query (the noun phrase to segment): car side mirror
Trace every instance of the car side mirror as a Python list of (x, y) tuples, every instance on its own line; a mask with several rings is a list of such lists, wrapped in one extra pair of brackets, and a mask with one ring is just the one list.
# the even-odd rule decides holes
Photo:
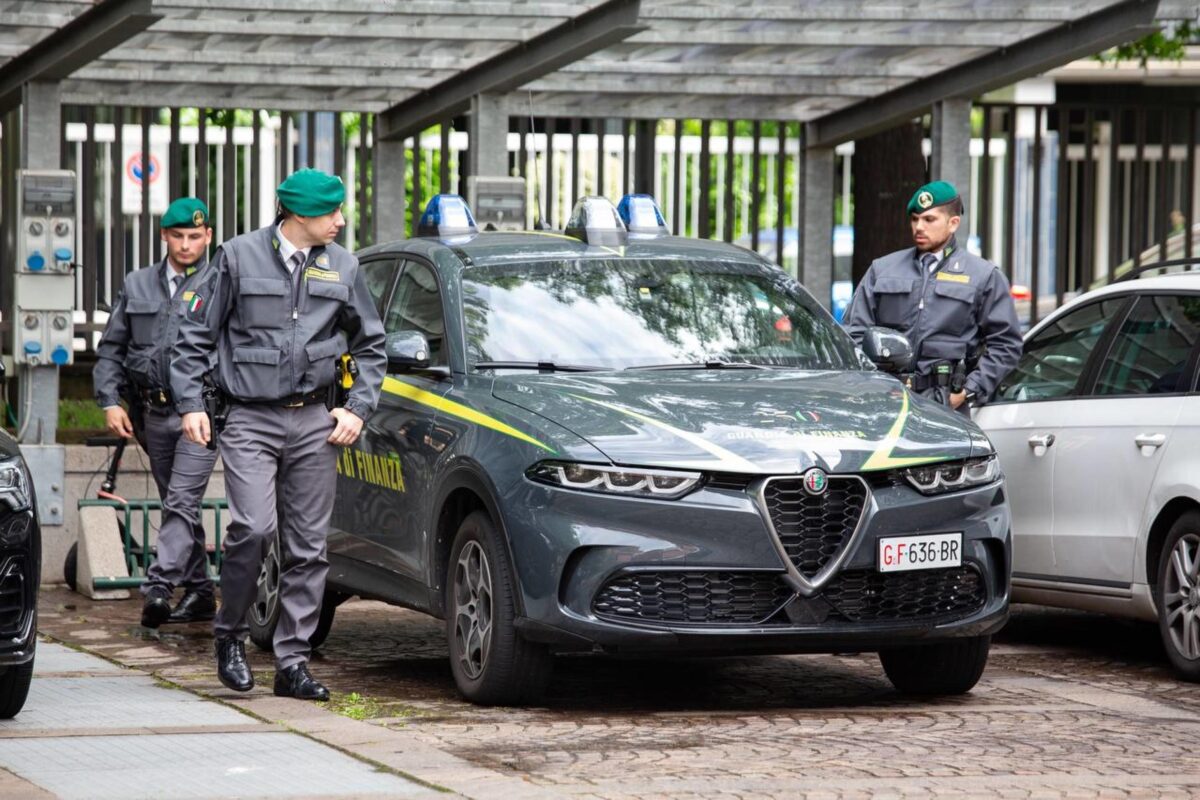
[(389, 372), (410, 372), (415, 371), (428, 373), (441, 377), (448, 377), (450, 373), (447, 368), (430, 366), (431, 349), (427, 339), (422, 333), (414, 331), (403, 331), (387, 334), (385, 341), (385, 352)]
[(895, 330), (884, 327), (874, 326), (866, 329), (863, 337), (862, 348), (869, 359), (881, 370), (892, 373), (900, 373), (909, 370), (913, 361), (913, 348), (906, 336)]
[(428, 367), (430, 350), (428, 342), (424, 335), (415, 331), (406, 331), (387, 334), (385, 341), (385, 350), (389, 371), (403, 371)]

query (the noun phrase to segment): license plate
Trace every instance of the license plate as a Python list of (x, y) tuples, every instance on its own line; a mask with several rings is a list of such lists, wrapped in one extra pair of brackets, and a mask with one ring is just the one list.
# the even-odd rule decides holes
[(892, 572), (918, 570), (960, 566), (962, 562), (962, 533), (957, 533), (916, 536), (896, 537), (880, 539), (878, 543), (878, 568), (880, 572)]

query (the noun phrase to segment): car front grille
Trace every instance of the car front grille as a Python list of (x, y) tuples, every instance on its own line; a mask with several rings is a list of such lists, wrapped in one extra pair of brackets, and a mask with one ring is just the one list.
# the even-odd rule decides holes
[(19, 636), (26, 610), (26, 593), (23, 558), (18, 557), (8, 560), (0, 574), (0, 638), (10, 638)]
[(768, 480), (763, 489), (763, 498), (775, 534), (793, 565), (805, 577), (810, 579), (819, 573), (849, 542), (863, 513), (867, 496), (867, 487), (858, 478), (830, 476), (826, 491), (819, 495), (811, 495), (804, 489), (802, 477), (777, 478)]
[(655, 571), (622, 573), (609, 580), (595, 596), (592, 609), (598, 617), (610, 620), (656, 623), (719, 625), (751, 625), (763, 622), (789, 600), (793, 593), (778, 573), (717, 571)]
[(987, 589), (982, 575), (972, 563), (953, 568), (894, 573), (854, 570), (839, 574), (812, 598), (798, 598), (789, 606), (795, 592), (784, 582), (782, 573), (719, 571), (644, 571), (619, 573), (606, 582), (593, 600), (593, 612), (603, 620), (664, 625), (712, 626), (865, 623), (963, 617), (981, 609), (987, 600)]
[(986, 587), (982, 576), (974, 565), (966, 564), (956, 568), (887, 573), (880, 573), (867, 570), (847, 571), (836, 576), (822, 591), (821, 595), (839, 613), (848, 620), (854, 622), (924, 619), (961, 616), (980, 609), (986, 601)]

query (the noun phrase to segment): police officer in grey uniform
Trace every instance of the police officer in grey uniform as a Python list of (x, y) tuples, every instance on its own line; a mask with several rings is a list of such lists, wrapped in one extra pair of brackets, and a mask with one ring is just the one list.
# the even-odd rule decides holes
[[(271, 226), (234, 238), (218, 248), (206, 278), (192, 298), (174, 353), (172, 382), (186, 437), (202, 445), (214, 434), (203, 408), (200, 381), (212, 352), (217, 352), (216, 382), (231, 404), (220, 442), (230, 514), (222, 571), (222, 602), (214, 623), (218, 675), (224, 686), (248, 692), (255, 682), (244, 653), (247, 611), (254, 599), (265, 546), (279, 531), (282, 561), (279, 592), (280, 612), (273, 643), (277, 669), (274, 694), (323, 701), (329, 691), (308, 672), (309, 642), (318, 620), (328, 568), (326, 538), (333, 505), (338, 448), (352, 445), (377, 403), (386, 365), (383, 327), (355, 257), (333, 242), (345, 222), (340, 209), (346, 192), (340, 179), (310, 168), (291, 175), (278, 188), (280, 215)], [(340, 357), (349, 351), (360, 371), (342, 406), (327, 410), (326, 401)]]
[(901, 331), (911, 341), (916, 358), (912, 389), (929, 397), (945, 391), (946, 376), (955, 373), (963, 377), (961, 387), (947, 393), (949, 405), (969, 417), (970, 402), (985, 403), (1005, 376), (1014, 368), (1022, 352), (1022, 338), (1008, 282), (999, 267), (958, 247), (955, 237), (964, 208), (954, 185), (939, 180), (918, 188), (907, 205), (915, 247), (885, 255), (872, 263), (856, 291), (845, 316), (847, 331), (860, 345), (866, 328), (877, 325)]
[[(207, 559), (200, 507), (217, 454), (181, 437), (181, 422), (171, 401), (169, 373), (171, 350), (187, 302), (200, 278), (212, 236), (206, 205), (197, 198), (176, 199), (160, 219), (161, 236), (168, 252), (162, 261), (128, 274), (99, 344), (93, 376), (96, 400), (105, 411), (107, 427), (113, 434), (127, 438), (135, 434), (129, 413), (118, 402), (123, 395), (143, 422), (143, 438), (163, 508), (155, 561), (149, 567), (141, 590), (144, 596), (141, 624), (153, 629), (166, 622), (188, 622), (212, 619), (215, 608), (213, 584), (207, 572)], [(175, 587), (182, 585), (186, 591), (174, 610), (169, 605)]]

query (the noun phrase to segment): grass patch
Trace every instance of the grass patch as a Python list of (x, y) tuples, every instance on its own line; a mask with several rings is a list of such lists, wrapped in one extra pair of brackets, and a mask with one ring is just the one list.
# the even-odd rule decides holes
[(62, 429), (74, 429), (81, 430), (102, 431), (106, 429), (104, 411), (92, 400), (80, 400), (64, 399), (59, 401), (58, 422), (58, 427)]
[(366, 720), (371, 719), (414, 716), (418, 713), (416, 709), (397, 701), (381, 701), (375, 698), (368, 697), (356, 692), (346, 694), (334, 693), (326, 707), (331, 711), (355, 720)]

